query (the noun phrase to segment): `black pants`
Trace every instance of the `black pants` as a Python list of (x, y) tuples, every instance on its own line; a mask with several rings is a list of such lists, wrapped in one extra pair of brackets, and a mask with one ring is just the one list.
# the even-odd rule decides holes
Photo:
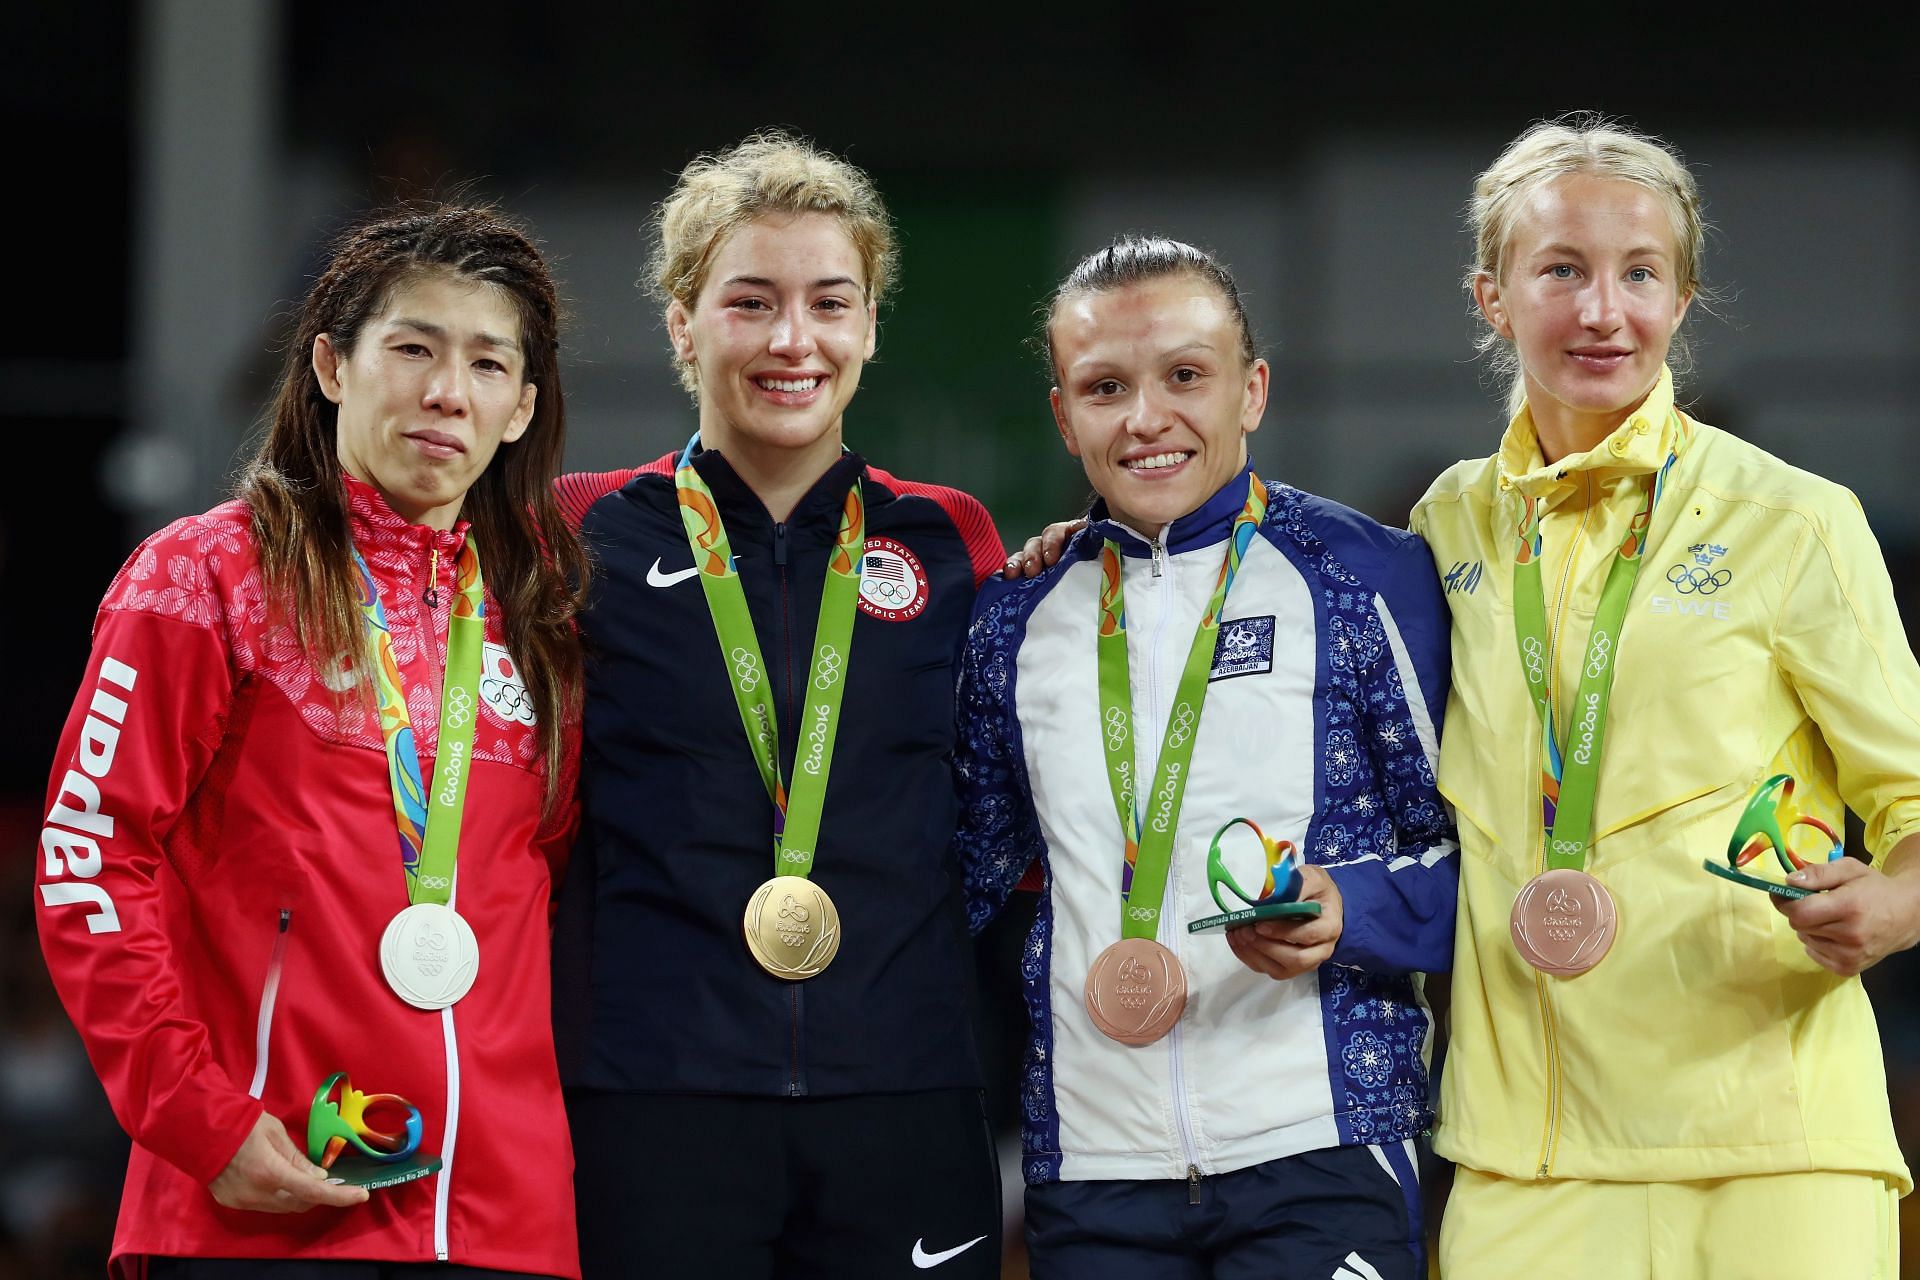
[(542, 1280), (529, 1274), (438, 1263), (395, 1263), (352, 1260), (212, 1259), (149, 1257), (147, 1267), (147, 1280)]
[[(1419, 1193), (1411, 1153), (1404, 1144), (1316, 1150), (1209, 1177), (1194, 1186), (1184, 1181), (1072, 1181), (1031, 1185), (1026, 1192), (1026, 1222), (1033, 1280), (1374, 1280), (1411, 1280), (1426, 1276)], [(1553, 1274), (1545, 1262), (1540, 1275)]]
[(585, 1280), (646, 1276), (654, 1280), (881, 1280), (892, 1275), (927, 1280), (995, 1280), (1001, 1261), (1001, 1212), (997, 1163), (979, 1092), (967, 1090), (795, 1099), (570, 1091), (566, 1095), (576, 1160), (575, 1191)]

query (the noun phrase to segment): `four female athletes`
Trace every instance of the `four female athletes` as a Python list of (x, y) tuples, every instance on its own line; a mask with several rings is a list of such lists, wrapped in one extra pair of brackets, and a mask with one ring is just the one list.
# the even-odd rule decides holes
[[(564, 1164), (553, 1104), (539, 923), (572, 809), (562, 770), (582, 676), (568, 621), (583, 574), (570, 524), (599, 552), (587, 633), (585, 819), (559, 930), (556, 975), (588, 1272), (662, 1263), (730, 1274), (877, 1274), (936, 1266), (988, 1275), (997, 1256), (993, 1177), (959, 982), (958, 917), (947, 885), (953, 660), (973, 590), (1000, 552), (985, 512), (964, 495), (896, 480), (845, 451), (840, 434), (894, 263), (885, 215), (859, 171), (779, 136), (691, 165), (662, 211), (657, 278), (700, 430), (685, 450), (632, 472), (562, 481), (563, 523), (543, 491), (561, 448), (551, 284), (523, 239), (502, 254), (396, 219), (347, 242), (307, 302), (298, 363), (240, 501), (156, 534), (115, 580), (51, 786), (38, 899), (48, 961), (136, 1146), (115, 1257), (413, 1259), (572, 1275), (572, 1232), (549, 1190)], [(1865, 1274), (1891, 1266), (1894, 1201), (1909, 1184), (1890, 1130), (1870, 1009), (1851, 974), (1913, 941), (1919, 682), (1872, 539), (1852, 499), (1677, 410), (1664, 358), (1699, 284), (1699, 215), (1690, 175), (1656, 142), (1584, 119), (1529, 130), (1477, 186), (1475, 301), (1516, 371), (1513, 421), (1499, 454), (1442, 476), (1414, 518), (1442, 561), (1485, 564), (1478, 591), (1451, 594), (1454, 672), (1437, 777), (1462, 826), (1454, 1036), (1436, 1146), (1463, 1166), (1442, 1235), (1449, 1274), (1518, 1275), (1547, 1253), (1591, 1274), (1715, 1275), (1817, 1246), (1820, 1273), (1843, 1241)], [(405, 1097), (438, 1174), (372, 1195), (318, 1179), (279, 1120), (305, 1117), (303, 1090), (339, 1071)], [(1752, 790), (1788, 773), (1809, 820), (1836, 827), (1843, 800), (1862, 814), (1883, 870), (1843, 859), (1794, 873), (1811, 897), (1785, 902), (1707, 874)], [(459, 991), (383, 947), (374, 812), (397, 813), (407, 897), (468, 921), (489, 962)], [(406, 755), (416, 778), (451, 753), (480, 779), (457, 899), (425, 856), (426, 813), (408, 846)], [(1227, 943), (1246, 971), (1293, 982), (1359, 941), (1314, 922), (1236, 928)], [(460, 683), (456, 622), (484, 624), (475, 745), (436, 749)], [(503, 1070), (545, 1115), (503, 1139), (458, 1122), (461, 1092), (504, 1096)], [(1087, 1244), (1085, 1206), (1060, 1203), (1053, 1240)], [(1773, 1211), (1782, 1195), (1821, 1206), (1818, 1234)], [(285, 785), (302, 752), (324, 762), (326, 788)], [(1337, 923), (1340, 874), (1301, 876)], [(1185, 831), (1174, 876), (1207, 874)], [(318, 975), (313, 932), (340, 958)], [(319, 1207), (291, 1220), (244, 1211)], [(363, 763), (381, 749), (391, 787)]]

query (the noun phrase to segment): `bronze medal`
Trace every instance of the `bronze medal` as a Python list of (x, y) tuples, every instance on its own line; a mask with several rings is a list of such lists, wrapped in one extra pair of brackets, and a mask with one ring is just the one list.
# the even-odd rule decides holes
[(1511, 908), (1510, 929), (1515, 948), (1526, 962), (1542, 972), (1563, 977), (1579, 976), (1603, 960), (1616, 936), (1616, 912), (1610, 893), (1592, 875), (1570, 868), (1555, 868), (1537, 875), (1524, 885)]
[(1148, 938), (1126, 938), (1107, 947), (1095, 960), (1085, 981), (1084, 998), (1093, 1023), (1103, 1034), (1124, 1044), (1139, 1046), (1153, 1043), (1168, 1033), (1180, 1019), (1187, 997), (1187, 983), (1181, 963), (1168, 948)]
[(801, 980), (820, 974), (834, 958), (840, 942), (840, 924), (836, 908), (824, 891), (807, 878), (796, 876), (777, 876), (763, 883), (751, 896), (744, 914), (743, 927), (747, 945), (755, 961), (772, 976), (788, 980)]

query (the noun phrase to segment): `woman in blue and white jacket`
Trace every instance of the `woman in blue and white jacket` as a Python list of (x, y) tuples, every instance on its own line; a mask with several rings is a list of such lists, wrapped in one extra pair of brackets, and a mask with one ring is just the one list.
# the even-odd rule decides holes
[[(1426, 544), (1338, 504), (1252, 476), (1244, 438), (1260, 424), (1269, 383), (1231, 276), (1208, 253), (1171, 240), (1128, 238), (1085, 259), (1057, 290), (1046, 320), (1055, 422), (1100, 497), (1057, 564), (1033, 579), (989, 581), (978, 599), (961, 672), (959, 762), (964, 818), (959, 840), (972, 926), (982, 928), (1036, 861), (1044, 889), (1022, 968), (1031, 1026), (1022, 1090), (1029, 1243), (1036, 1277), (1425, 1276), (1412, 1142), (1430, 1122), (1427, 1068), (1431, 1026), (1418, 975), (1449, 967), (1457, 880), (1456, 840), (1433, 771), (1449, 661), (1447, 613)], [(1239, 817), (1303, 852), (1298, 894), (1321, 912), (1190, 934), (1186, 923), (1215, 913), (1207, 859), (1216, 830)], [(1083, 998), (1083, 983), (1126, 928), (1186, 978), (1185, 1011), (1127, 1041), (1105, 1034)], [(1150, 864), (1138, 817), (1122, 828), (1137, 790), (1156, 816), (1184, 777), (1164, 880)], [(1131, 717), (1133, 750), (1105, 747), (1103, 726)], [(1121, 657), (1095, 658), (1101, 631), (1122, 636)]]

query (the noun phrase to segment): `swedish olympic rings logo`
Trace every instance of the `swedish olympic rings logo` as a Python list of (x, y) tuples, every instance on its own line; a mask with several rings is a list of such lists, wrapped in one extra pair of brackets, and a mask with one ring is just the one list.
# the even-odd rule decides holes
[(829, 689), (840, 680), (841, 657), (837, 650), (830, 646), (824, 646), (816, 662), (815, 671), (814, 686), (817, 690), (824, 691)]
[(1677, 563), (1668, 570), (1666, 577), (1680, 594), (1690, 594), (1711, 595), (1730, 583), (1732, 575), (1730, 570), (1723, 569), (1714, 571)]
[(463, 728), (471, 717), (472, 709), (472, 698), (464, 687), (456, 686), (448, 691), (446, 720), (449, 727), (455, 729)]
[(1543, 646), (1537, 637), (1527, 636), (1522, 643), (1522, 652), (1529, 683), (1537, 685), (1544, 682), (1544, 657)]
[(1128, 713), (1117, 707), (1110, 707), (1105, 714), (1105, 733), (1109, 750), (1118, 750), (1129, 731)]
[(1159, 914), (1159, 909), (1150, 907), (1129, 906), (1126, 913), (1130, 919), (1141, 922), (1151, 922), (1157, 919)]
[(1588, 679), (1597, 679), (1603, 674), (1611, 659), (1612, 639), (1610, 635), (1601, 631), (1597, 631), (1593, 634), (1585, 673)]
[(1167, 746), (1175, 748), (1183, 746), (1192, 736), (1197, 714), (1190, 704), (1183, 701), (1175, 709), (1167, 740)]
[(734, 673), (739, 687), (744, 692), (751, 693), (756, 689), (761, 680), (757, 657), (745, 648), (736, 646), (731, 653)]

